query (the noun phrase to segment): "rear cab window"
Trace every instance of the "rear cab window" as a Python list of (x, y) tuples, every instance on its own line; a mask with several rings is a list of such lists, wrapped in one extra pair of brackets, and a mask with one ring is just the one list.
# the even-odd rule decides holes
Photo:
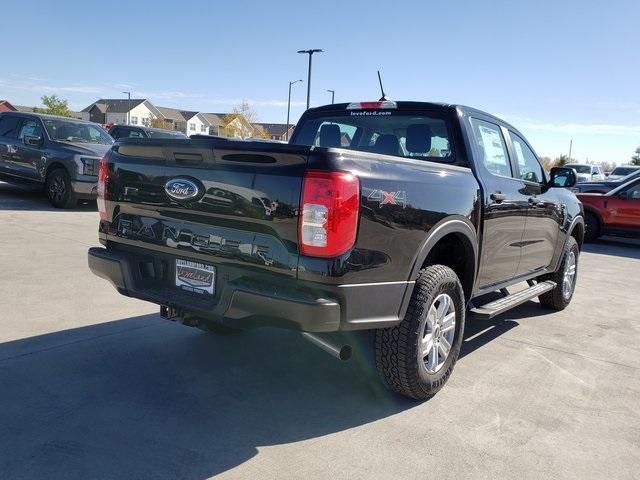
[(412, 111), (392, 108), (394, 109), (369, 110), (363, 109), (311, 112), (305, 115), (303, 122), (297, 127), (291, 143), (319, 147), (334, 147), (408, 158), (413, 158), (446, 163), (455, 163), (455, 158), (450, 139), (450, 132), (444, 112), (436, 112)]

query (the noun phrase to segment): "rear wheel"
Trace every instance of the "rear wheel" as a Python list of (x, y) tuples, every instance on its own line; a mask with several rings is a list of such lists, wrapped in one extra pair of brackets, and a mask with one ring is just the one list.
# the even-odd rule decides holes
[(74, 207), (77, 203), (77, 201), (71, 187), (71, 180), (67, 171), (63, 168), (56, 168), (50, 172), (47, 176), (45, 184), (45, 190), (47, 197), (52, 205), (57, 208), (65, 209)]
[(553, 280), (556, 284), (555, 288), (539, 296), (539, 300), (542, 306), (556, 310), (562, 310), (568, 306), (571, 301), (575, 288), (575, 284), (577, 279), (579, 250), (578, 245), (576, 241), (573, 237), (569, 237), (566, 243), (562, 261), (559, 269), (553, 273), (545, 276), (540, 280)]
[(433, 265), (422, 270), (416, 283), (405, 318), (397, 327), (375, 330), (375, 361), (377, 369), (387, 387), (407, 397), (423, 400), (429, 398), (442, 388), (451, 374), (458, 358), (461, 346), (465, 319), (464, 297), (462, 287), (456, 273), (448, 267), (440, 265)]
[(585, 229), (584, 240), (588, 242), (592, 242), (596, 240), (600, 235), (600, 225), (599, 221), (597, 217), (594, 213), (590, 212), (586, 212), (585, 217)]

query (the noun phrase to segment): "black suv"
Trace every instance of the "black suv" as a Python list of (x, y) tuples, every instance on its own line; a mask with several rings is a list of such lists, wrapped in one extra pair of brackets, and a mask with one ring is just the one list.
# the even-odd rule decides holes
[(0, 115), (0, 179), (12, 183), (28, 183), (42, 186), (51, 204), (58, 208), (70, 208), (76, 205), (78, 200), (92, 199), (96, 197), (97, 177), (99, 160), (113, 144), (113, 139), (102, 127), (94, 123), (63, 117), (31, 113), (5, 112)]
[(183, 132), (168, 130), (157, 128), (146, 127), (126, 125), (114, 125), (109, 130), (109, 132), (114, 139), (125, 138), (172, 138), (176, 139), (181, 138), (188, 138)]

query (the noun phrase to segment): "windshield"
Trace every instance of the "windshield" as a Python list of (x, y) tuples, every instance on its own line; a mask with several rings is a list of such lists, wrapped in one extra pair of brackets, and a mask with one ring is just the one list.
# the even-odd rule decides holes
[(62, 119), (55, 119), (43, 118), (43, 122), (49, 136), (53, 140), (63, 141), (75, 143), (88, 143), (109, 145), (113, 144), (114, 140), (105, 130), (98, 126), (88, 123), (69, 121)]
[(180, 132), (156, 130), (149, 130), (147, 131), (149, 138), (188, 138), (184, 133)]
[(356, 110), (358, 111), (330, 112), (308, 115), (297, 128), (291, 142), (295, 144), (324, 147), (336, 147), (403, 157), (426, 159), (445, 162), (453, 162), (454, 160), (449, 139), (449, 133), (444, 119), (436, 114), (413, 113), (404, 111), (386, 110), (376, 110), (370, 111)]
[(577, 173), (582, 174), (590, 174), (591, 172), (591, 166), (589, 165), (565, 165), (568, 167), (575, 169)]
[(616, 167), (611, 173), (610, 175), (614, 175), (625, 176), (635, 172), (636, 171), (640, 169), (637, 167)]

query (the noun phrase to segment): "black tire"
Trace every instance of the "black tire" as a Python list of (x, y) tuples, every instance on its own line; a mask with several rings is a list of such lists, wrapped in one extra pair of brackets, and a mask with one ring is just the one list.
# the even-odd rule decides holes
[[(567, 307), (571, 301), (574, 292), (577, 279), (579, 258), (579, 248), (575, 238), (570, 236), (566, 242), (561, 263), (557, 271), (540, 278), (540, 280), (553, 280), (556, 284), (555, 288), (539, 296), (540, 303), (543, 307), (559, 311)], [(564, 291), (563, 284), (565, 273), (571, 254), (573, 254), (575, 261), (575, 267), (570, 290), (568, 293)]]
[(54, 207), (63, 209), (74, 208), (77, 204), (77, 200), (72, 190), (71, 181), (70, 176), (64, 168), (56, 168), (48, 173), (45, 184), (45, 192), (49, 201)]
[[(465, 312), (464, 293), (460, 282), (454, 271), (444, 265), (432, 265), (422, 270), (416, 282), (407, 312), (402, 322), (396, 327), (376, 330), (374, 337), (375, 361), (377, 370), (388, 388), (412, 399), (425, 400), (431, 397), (441, 389), (451, 374), (459, 355), (464, 330)], [(426, 322), (429, 310), (436, 307), (436, 301), (443, 294), (447, 295), (455, 312), (453, 334), (448, 355), (437, 371), (429, 372), (425, 362), (426, 357), (421, 353), (421, 345)], [(438, 331), (438, 337), (442, 338), (444, 334)]]
[(584, 242), (592, 242), (596, 240), (601, 234), (600, 223), (598, 217), (594, 213), (590, 212), (585, 212), (585, 227)]

